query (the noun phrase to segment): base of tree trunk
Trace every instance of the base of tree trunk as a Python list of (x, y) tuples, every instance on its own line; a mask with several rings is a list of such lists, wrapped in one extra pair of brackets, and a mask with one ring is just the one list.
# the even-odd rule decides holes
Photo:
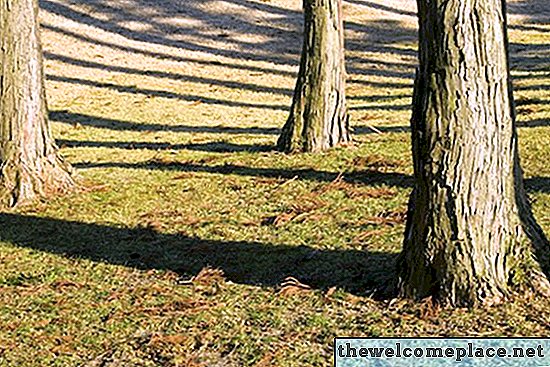
[(30, 165), (20, 161), (13, 159), (7, 162), (1, 167), (0, 178), (0, 207), (14, 207), (29, 203), (41, 197), (47, 197), (62, 193), (66, 193), (72, 190), (75, 185), (74, 178), (74, 171), (70, 165), (62, 160), (56, 153), (43, 158), (40, 162), (34, 162)]
[[(398, 263), (400, 276), (398, 282), (397, 293), (399, 297), (419, 300), (430, 297), (440, 304), (453, 307), (472, 307), (496, 305), (506, 301), (515, 293), (528, 291), (550, 298), (550, 284), (546, 274), (539, 266), (518, 267), (505, 269), (501, 276), (491, 277), (478, 277), (453, 279), (449, 284), (442, 285), (446, 280), (437, 278), (436, 272), (430, 264), (416, 267), (410, 263), (415, 260), (401, 258)], [(421, 273), (433, 275), (422, 278)], [(508, 281), (503, 284), (502, 280), (508, 276)], [(464, 272), (473, 272), (473, 269), (468, 269)], [(408, 275), (415, 272), (416, 276)]]
[(513, 95), (510, 80), (505, 0), (479, 0), (467, 7), (462, 0), (419, 1), (419, 66), (413, 94), (413, 109), (411, 128), (415, 186), (410, 199), (403, 251), (398, 262), (400, 296), (416, 298), (432, 297), (441, 303), (453, 306), (475, 306), (502, 302), (513, 292), (528, 286), (543, 294), (550, 292), (550, 285), (547, 277), (549, 244), (533, 216), (525, 192), (520, 164)]
[(23, 204), (42, 196), (68, 191), (74, 184), (71, 166), (62, 160), (58, 153), (49, 125), (44, 80), (43, 59), (40, 38), (38, 15), (39, 5), (37, 0), (19, 0), (17, 1), (0, 1), (0, 169), (0, 206), (11, 207)]
[(347, 112), (345, 93), (345, 81), (346, 77), (344, 53), (344, 43), (342, 5), (342, 0), (306, 0), (304, 4), (304, 40), (299, 71), (289, 117), (283, 128), (276, 147), (281, 151), (289, 153), (310, 152), (320, 152), (341, 144), (345, 144), (351, 141), (349, 129), (349, 116)]
[(318, 152), (324, 151), (337, 146), (342, 146), (351, 143), (352, 141), (349, 131), (349, 116), (344, 105), (343, 107), (336, 106), (336, 110), (342, 111), (336, 115), (334, 121), (315, 121), (315, 117), (301, 114), (301, 111), (292, 111), (290, 116), (282, 130), (281, 134), (277, 142), (277, 149), (285, 153)]
[[(550, 245), (543, 232), (534, 219), (526, 199), (520, 199), (516, 213), (506, 219), (504, 223), (516, 222), (512, 225), (494, 229), (493, 237), (501, 239), (487, 245), (470, 242), (464, 232), (459, 231), (452, 233), (447, 237), (439, 237), (433, 232), (439, 230), (433, 224), (433, 218), (422, 204), (423, 200), (414, 191), (411, 196), (403, 251), (398, 260), (398, 295), (405, 298), (421, 299), (431, 297), (441, 304), (456, 307), (472, 307), (498, 304), (508, 299), (513, 293), (527, 291), (550, 297), (550, 261)], [(443, 206), (452, 207), (448, 202)]]

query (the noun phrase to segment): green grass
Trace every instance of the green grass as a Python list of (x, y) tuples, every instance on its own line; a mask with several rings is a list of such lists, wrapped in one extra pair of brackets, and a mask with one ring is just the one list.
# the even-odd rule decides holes
[[(330, 366), (332, 359), (331, 348), (334, 336), (546, 336), (550, 331), (549, 300), (530, 294), (517, 295), (510, 303), (479, 310), (433, 308), (432, 303), (385, 299), (382, 292), (391, 282), (395, 257), (399, 253), (412, 172), (408, 132), (400, 131), (408, 125), (414, 54), (414, 19), (396, 23), (373, 20), (368, 7), (353, 7), (349, 17), (358, 24), (374, 24), (384, 31), (369, 41), (380, 49), (350, 49), (349, 103), (356, 132), (354, 146), (335, 149), (323, 154), (285, 155), (272, 151), (278, 128), (285, 122), (286, 110), (268, 106), (289, 106), (291, 96), (276, 90), (292, 91), (295, 67), (226, 57), (209, 66), (199, 63), (203, 56), (152, 43), (138, 42), (79, 25), (70, 29), (79, 34), (153, 52), (188, 56), (196, 61), (175, 61), (90, 43), (51, 30), (44, 33), (46, 51), (107, 65), (218, 79), (222, 84), (123, 72), (68, 64), (51, 58), (47, 59), (48, 87), (54, 132), (64, 155), (78, 170), (79, 190), (0, 214), (0, 366), (114, 366)], [(546, 53), (532, 54), (531, 46), (550, 43), (550, 32), (513, 29), (511, 33), (514, 53), (514, 73), (519, 116), (522, 161), (536, 217), (546, 232), (550, 234), (550, 109), (547, 96), (550, 60)], [(223, 84), (226, 80), (275, 88), (274, 92), (256, 91)], [(199, 96), (195, 102), (152, 91)], [(51, 76), (78, 78), (98, 83), (69, 83)], [(45, 11), (43, 23), (55, 24), (57, 18)], [(271, 5), (292, 8), (291, 1), (279, 0)], [(350, 41), (362, 42), (363, 35), (349, 32)], [(294, 277), (298, 282), (282, 285), (286, 277)], [(230, 64), (240, 65), (264, 71), (233, 68)], [(219, 100), (240, 102), (230, 106)]]

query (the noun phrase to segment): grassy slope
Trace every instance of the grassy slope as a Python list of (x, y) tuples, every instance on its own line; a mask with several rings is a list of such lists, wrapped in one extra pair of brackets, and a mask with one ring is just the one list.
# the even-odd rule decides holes
[[(429, 302), (420, 304), (370, 297), (374, 292), (387, 286), (400, 245), (411, 171), (407, 126), (415, 53), (415, 28), (410, 1), (356, 1), (347, 5), (349, 96), (357, 144), (318, 155), (285, 156), (271, 151), (289, 104), (300, 43), (300, 12), (291, 0), (216, 2), (190, 1), (179, 14), (174, 13), (175, 0), (141, 2), (137, 9), (128, 2), (42, 2), (49, 95), (55, 134), (67, 159), (79, 169), (81, 189), (70, 195), (0, 214), (0, 366), (75, 366), (91, 360), (91, 365), (157, 366), (329, 366), (333, 336), (500, 335), (546, 335), (550, 332), (548, 300), (525, 295), (496, 308), (475, 311), (434, 309)], [(523, 163), (537, 219), (550, 234), (550, 110), (548, 106), (550, 22), (545, 12), (518, 2), (512, 4), (512, 49)], [(280, 286), (288, 275), (297, 279), (301, 284)]]

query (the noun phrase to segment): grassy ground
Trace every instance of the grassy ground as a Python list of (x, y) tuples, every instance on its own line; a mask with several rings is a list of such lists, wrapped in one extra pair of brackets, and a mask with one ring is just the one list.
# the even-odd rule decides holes
[[(413, 0), (350, 0), (346, 5), (349, 84), (348, 91), (356, 145), (322, 154), (287, 156), (271, 151), (289, 107), (301, 42), (301, 14), (297, 0), (159, 1), (45, 0), (41, 1), (49, 101), (54, 132), (65, 157), (78, 169), (80, 189), (72, 194), (0, 214), (0, 366), (329, 366), (334, 336), (452, 336), (549, 335), (549, 300), (526, 294), (491, 310), (441, 310), (427, 302), (418, 304), (376, 296), (391, 281), (395, 256), (400, 250), (406, 202), (410, 190), (411, 160), (407, 130), (415, 52), (416, 23)], [(510, 2), (512, 51), (523, 163), (537, 220), (550, 234), (550, 108), (547, 95), (550, 84), (550, 15), (544, 0)]]

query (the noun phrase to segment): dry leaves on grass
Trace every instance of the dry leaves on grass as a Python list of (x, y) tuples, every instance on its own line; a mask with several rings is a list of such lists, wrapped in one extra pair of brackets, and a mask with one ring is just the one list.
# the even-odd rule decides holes
[[(371, 225), (378, 226), (388, 226), (392, 227), (406, 223), (407, 211), (405, 210), (398, 210), (396, 211), (383, 211), (375, 216), (368, 217), (358, 222), (339, 222), (339, 224), (342, 228), (357, 227), (363, 227)], [(352, 241), (354, 243), (359, 243), (376, 236), (385, 235), (385, 229), (370, 229), (357, 235)]]
[(219, 269), (215, 269), (210, 267), (205, 267), (200, 270), (198, 274), (192, 278), (192, 282), (196, 285), (210, 286), (214, 284), (221, 284), (225, 282), (225, 276), (223, 270)]
[(355, 199), (360, 198), (391, 198), (398, 194), (395, 190), (385, 187), (373, 187), (351, 183), (346, 181), (343, 173), (340, 173), (335, 180), (327, 184), (322, 185), (313, 192), (316, 194), (321, 195), (331, 191), (340, 191), (344, 193), (347, 198)]
[(337, 177), (332, 181), (329, 183), (325, 185), (323, 185), (318, 189), (313, 192), (317, 195), (321, 195), (332, 190), (339, 190), (347, 188), (350, 184), (344, 181), (344, 173), (339, 173)]
[(373, 198), (389, 198), (393, 197), (397, 195), (396, 191), (392, 189), (384, 187), (370, 187), (365, 190), (364, 191), (359, 193), (354, 196), (349, 196), (352, 198), (358, 197), (359, 196), (363, 196)]
[(54, 289), (63, 291), (64, 289), (71, 288), (75, 288), (79, 289), (84, 285), (65, 279), (61, 279), (63, 280), (58, 280), (54, 282), (49, 285)]
[(300, 200), (292, 204), (288, 211), (275, 216), (265, 217), (262, 222), (262, 225), (273, 225), (277, 227), (280, 227), (292, 221), (295, 222), (303, 222), (304, 220), (313, 218), (318, 220), (322, 215), (319, 213), (314, 213), (328, 204), (326, 202), (313, 195), (309, 196), (300, 198)]
[(400, 210), (398, 211), (384, 211), (375, 216), (367, 218), (360, 223), (360, 225), (386, 225), (393, 226), (405, 223), (407, 215), (406, 210)]
[(276, 366), (273, 362), (273, 360), (275, 357), (277, 353), (269, 352), (267, 352), (255, 365), (254, 363), (254, 367), (271, 367)]
[(81, 180), (76, 188), (82, 193), (103, 192), (107, 192), (112, 188), (107, 184), (101, 184), (88, 179), (89, 180)]
[(429, 320), (436, 319), (439, 315), (441, 308), (439, 304), (430, 296), (422, 301), (419, 305), (419, 317), (423, 320)]
[(333, 296), (336, 292), (337, 291), (337, 287), (333, 286), (327, 290), (323, 296), (324, 300), (327, 302), (329, 302), (333, 301)]
[(175, 345), (188, 347), (189, 349), (193, 349), (195, 342), (194, 338), (190, 337), (189, 335), (181, 334), (174, 334), (170, 335), (161, 333), (157, 333), (152, 335), (150, 340), (149, 345), (153, 347), (159, 347), (165, 345)]
[(404, 165), (402, 161), (389, 158), (379, 155), (371, 155), (364, 157), (356, 157), (353, 161), (353, 168), (367, 169), (382, 172), (386, 172), (390, 169), (394, 169)]
[(156, 209), (140, 215), (140, 223), (143, 227), (148, 228), (156, 232), (161, 232), (172, 229), (175, 225), (191, 227), (199, 227), (205, 224), (210, 223), (217, 219), (213, 217), (199, 217), (177, 210), (162, 210)]
[(219, 304), (200, 300), (186, 299), (180, 299), (157, 306), (153, 307), (134, 307), (134, 312), (140, 312), (149, 316), (158, 316), (181, 315), (183, 314), (188, 315), (196, 314), (206, 310), (210, 310)]
[(356, 244), (365, 242), (366, 241), (374, 237), (378, 237), (383, 235), (385, 234), (385, 230), (369, 230), (361, 233), (353, 238), (352, 243)]
[(293, 277), (286, 277), (281, 284), (281, 288), (278, 293), (283, 296), (287, 296), (298, 295), (308, 293), (312, 291), (312, 288), (308, 285), (302, 283)]

